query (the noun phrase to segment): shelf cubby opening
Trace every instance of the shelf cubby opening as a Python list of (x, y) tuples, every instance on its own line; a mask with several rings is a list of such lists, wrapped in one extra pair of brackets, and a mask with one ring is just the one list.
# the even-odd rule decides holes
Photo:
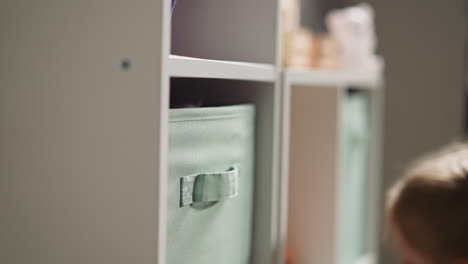
[(201, 0), (197, 1), (179, 0), (172, 15), (171, 40), (171, 54), (205, 59), (275, 64), (276, 56), (276, 47), (277, 5), (276, 1), (262, 0)]
[[(374, 90), (358, 87), (305, 86), (301, 85), (290, 86), (291, 101), (290, 118), (288, 189), (288, 207), (286, 239), (286, 249), (288, 257), (293, 263), (325, 263), (348, 264), (363, 258), (371, 258), (375, 256), (375, 212), (373, 208), (373, 198), (376, 182), (372, 173), (371, 155), (372, 151), (372, 125), (371, 102)], [(356, 147), (353, 142), (360, 144)]]
[(255, 121), (255, 171), (254, 204), (251, 258), (251, 263), (272, 263), (271, 247), (274, 225), (274, 195), (275, 170), (274, 157), (275, 118), (274, 113), (277, 106), (275, 102), (275, 88), (274, 83), (216, 79), (182, 78), (172, 78), (170, 92), (171, 104), (175, 107), (189, 103), (194, 103), (198, 106), (204, 107), (223, 106), (242, 104), (254, 104), (256, 108)]

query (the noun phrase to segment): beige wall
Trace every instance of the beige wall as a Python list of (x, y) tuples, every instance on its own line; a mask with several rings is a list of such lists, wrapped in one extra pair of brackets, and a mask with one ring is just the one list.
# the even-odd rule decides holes
[[(463, 0), (452, 0), (448, 1), (432, 0), (419, 1), (413, 0), (372, 0), (377, 12), (376, 20), (378, 32), (380, 53), (385, 57), (386, 65), (386, 99), (384, 129), (384, 188), (388, 187), (409, 160), (420, 154), (460, 137), (463, 129), (463, 80), (464, 46), (466, 26)], [(382, 263), (396, 263), (388, 247), (384, 247)]]

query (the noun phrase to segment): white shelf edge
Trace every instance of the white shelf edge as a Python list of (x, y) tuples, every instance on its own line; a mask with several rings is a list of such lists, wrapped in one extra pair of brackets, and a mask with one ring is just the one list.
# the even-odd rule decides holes
[(381, 71), (370, 72), (360, 71), (320, 69), (304, 69), (286, 68), (284, 71), (284, 77), (290, 85), (320, 86), (335, 88), (340, 88), (348, 86), (354, 86), (361, 89), (376, 89), (380, 86), (381, 80)]
[(272, 82), (276, 81), (277, 76), (277, 72), (274, 66), (275, 65), (256, 63), (210, 60), (187, 57), (174, 55), (170, 55), (168, 60), (169, 72), (170, 77), (202, 78), (228, 79), (257, 81)]

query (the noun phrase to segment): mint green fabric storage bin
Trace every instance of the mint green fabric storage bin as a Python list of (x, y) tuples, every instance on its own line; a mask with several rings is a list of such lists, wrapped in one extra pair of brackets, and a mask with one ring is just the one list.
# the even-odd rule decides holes
[(169, 155), (167, 245), (167, 264), (248, 264), (250, 260), (253, 210), (254, 172), (254, 105), (238, 105), (236, 106), (176, 109), (170, 109), (169, 128)]
[(362, 92), (354, 92), (345, 95), (343, 102), (341, 126), (342, 130), (341, 138), (342, 150), (340, 190), (340, 206), (339, 223), (340, 241), (338, 241), (339, 249), (338, 260), (338, 264), (353, 264), (368, 254), (370, 247), (368, 239), (368, 230), (369, 190), (368, 182), (369, 180), (369, 173), (368, 168), (370, 131), (369, 108), (369, 94)]

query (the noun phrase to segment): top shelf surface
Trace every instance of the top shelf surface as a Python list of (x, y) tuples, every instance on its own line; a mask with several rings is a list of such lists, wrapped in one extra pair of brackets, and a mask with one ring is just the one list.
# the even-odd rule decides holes
[(326, 86), (339, 88), (343, 87), (352, 86), (365, 89), (375, 89), (379, 87), (381, 83), (381, 71), (370, 72), (362, 71), (342, 70), (320, 69), (302, 69), (288, 68), (284, 70), (284, 75), (285, 81), (291, 85), (320, 86)]
[(270, 64), (252, 63), (227, 61), (209, 60), (173, 55), (169, 55), (169, 75), (172, 77), (199, 78), (231, 79), (270, 82), (274, 82), (276, 79), (276, 71), (275, 66)]
[[(274, 65), (270, 64), (240, 62), (203, 59), (174, 55), (169, 55), (169, 77), (225, 79), (270, 82), (276, 81), (278, 71)], [(285, 68), (283, 71), (285, 82), (291, 85), (320, 86), (326, 86), (339, 88), (344, 87), (353, 86), (364, 89), (375, 89), (381, 86), (381, 70), (375, 71), (376, 72), (353, 70), (313, 69)]]

